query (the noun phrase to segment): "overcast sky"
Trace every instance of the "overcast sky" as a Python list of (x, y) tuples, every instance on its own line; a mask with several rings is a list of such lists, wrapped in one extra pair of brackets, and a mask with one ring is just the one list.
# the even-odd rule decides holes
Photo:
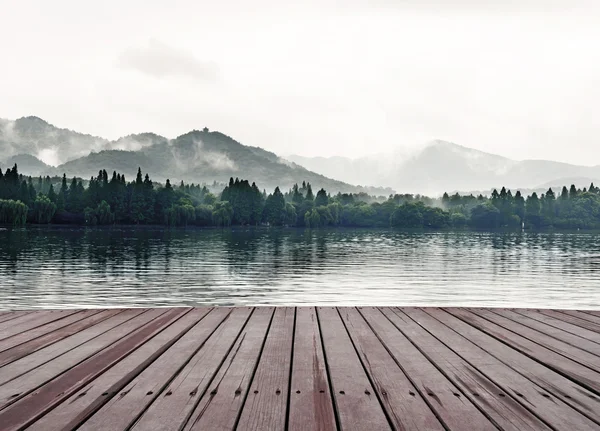
[(151, 131), (170, 137), (206, 126), (223, 132), (248, 145), (260, 146), (281, 154), (361, 156), (441, 139), (519, 159), (544, 158), (583, 164), (600, 164), (600, 0), (375, 0), (231, 1), (179, 0), (162, 1), (0, 0), (2, 52), (0, 66), (0, 117), (13, 119), (34, 114), (56, 125), (113, 139), (131, 133)]

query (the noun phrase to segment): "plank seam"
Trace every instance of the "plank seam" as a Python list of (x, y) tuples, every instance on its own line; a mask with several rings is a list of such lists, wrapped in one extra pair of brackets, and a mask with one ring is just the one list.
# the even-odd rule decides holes
[[(118, 395), (121, 390), (140, 374), (146, 370), (149, 367), (178, 341), (209, 315), (213, 309), (212, 309), (203, 316), (195, 323), (189, 326), (188, 329), (183, 332), (178, 336), (174, 338), (154, 353), (140, 365), (143, 366), (134, 374), (125, 376), (126, 380), (120, 381), (106, 391), (110, 395), (103, 398), (101, 402), (87, 413), (85, 417), (79, 418), (79, 423), (75, 425), (73, 429), (77, 429), (82, 426), (85, 422), (113, 398)], [(115, 363), (108, 369), (105, 372), (118, 365), (118, 363)], [(94, 378), (91, 382), (101, 377), (103, 373)], [(184, 314), (179, 318), (181, 319), (190, 312)], [(164, 329), (166, 329), (172, 325), (167, 325)], [(119, 362), (126, 359), (124, 356)], [(151, 341), (153, 337), (145, 342)], [(175, 324), (178, 319), (171, 324)], [(155, 337), (159, 335), (161, 333), (157, 333)], [(223, 322), (221, 321), (217, 327)], [(142, 343), (139, 347), (143, 347)], [(86, 385), (90, 383), (86, 381)], [(55, 409), (58, 405), (54, 407)]]
[[(440, 373), (443, 376), (449, 381), (451, 385), (464, 395), (466, 399), (492, 423), (492, 425), (501, 430), (501, 428), (488, 413), (477, 404), (470, 395), (463, 391), (460, 386), (455, 384), (451, 378), (433, 361), (429, 355), (425, 352), (409, 337), (386, 315), (379, 309), (378, 309), (385, 318), (415, 347)], [(450, 429), (435, 409), (433, 405), (411, 378), (408, 374), (402, 367), (398, 360), (392, 355), (395, 361), (407, 376), (421, 397), (440, 421), (446, 430)], [(391, 312), (400, 317), (395, 308), (389, 308)], [(417, 322), (416, 322), (418, 326), (422, 326)], [(389, 352), (387, 346), (385, 346), (387, 351)]]
[[(390, 429), (395, 430), (396, 428), (390, 414), (387, 410), (382, 400), (376, 385), (373, 379), (363, 361), (353, 338), (348, 329), (347, 325), (342, 316), (339, 307), (336, 307), (336, 311), (337, 311), (343, 326), (353, 347), (365, 374), (370, 384), (384, 414), (390, 426)], [(359, 314), (364, 321), (364, 317), (359, 313)], [(358, 307), (354, 307), (358, 313)], [(401, 369), (400, 370), (404, 373), (405, 372)]]
[(284, 427), (285, 431), (289, 431), (289, 427), (291, 404), (292, 378), (294, 359), (295, 344), (296, 332), (297, 308), (298, 307), (294, 307), (294, 319), (293, 324), (291, 345), (290, 360), (289, 368), (288, 387), (288, 394), (286, 406), (286, 415)]
[[(540, 342), (525, 335), (515, 331), (508, 328), (503, 325), (493, 321), (485, 317), (485, 314), (481, 314), (477, 311), (473, 311), (473, 309), (469, 309), (469, 311), (486, 320), (493, 324), (497, 325), (505, 330), (513, 333), (524, 338), (537, 345), (543, 348), (550, 350), (556, 354), (560, 355), (576, 363), (593, 371), (597, 371), (597, 370), (579, 361), (575, 357), (570, 357), (565, 354), (555, 350), (556, 349), (545, 346)], [(551, 335), (542, 332), (516, 321), (497, 313), (492, 313), (498, 316), (514, 322), (515, 324), (520, 325), (531, 330), (554, 339), (559, 342), (564, 343), (578, 350), (588, 354), (595, 355), (569, 343), (559, 339)], [(597, 359), (600, 361), (600, 358)]]
[[(495, 358), (500, 362), (515, 372), (519, 374), (531, 382), (534, 386), (542, 389), (547, 392), (553, 392), (545, 388), (544, 388), (537, 383), (532, 380), (525, 374), (513, 367), (509, 364), (498, 357), (489, 352), (483, 348), (472, 342), (471, 343), (479, 347), (489, 355)], [(560, 397), (555, 397), (560, 401), (565, 404), (569, 406), (580, 414), (584, 416), (588, 419), (597, 424), (600, 424), (600, 422), (589, 416), (582, 410), (579, 409), (576, 403), (568, 402), (570, 400), (565, 400)], [(468, 324), (481, 332), (486, 335), (497, 340), (495, 337), (491, 337), (488, 333), (483, 331), (475, 326), (470, 324), (442, 308), (442, 311), (459, 320), (464, 323)], [(470, 342), (471, 341), (459, 332), (450, 327), (443, 322), (436, 318), (432, 315), (424, 310), (422, 310), (433, 318), (439, 321), (442, 325), (446, 326), (451, 330), (457, 333)], [(581, 384), (575, 381), (560, 373), (556, 373), (565, 378), (579, 385)], [(520, 353), (522, 353), (510, 346), (503, 343), (508, 347)], [(539, 418), (542, 422), (547, 423), (540, 418), (534, 413), (532, 412), (535, 416)], [(463, 358), (466, 362), (470, 364), (470, 362)], [(484, 375), (490, 380), (484, 373), (480, 371)], [(508, 392), (510, 396), (510, 391), (508, 391)], [(551, 369), (551, 371), (555, 371)], [(496, 385), (500, 387), (500, 385)]]
[[(212, 384), (214, 379), (225, 362), (227, 358), (246, 326), (256, 309), (255, 306), (247, 316), (244, 323), (241, 327), (237, 335), (223, 356), (222, 360), (220, 361), (213, 374), (207, 383), (205, 389), (199, 394), (193, 406), (182, 423), (179, 429), (183, 430), (187, 425), (200, 402)], [(143, 411), (136, 419), (128, 429), (129, 430), (135, 427), (143, 415), (152, 405), (157, 396)], [(184, 368), (183, 366), (169, 381), (161, 390), (156, 392), (160, 395), (165, 390)], [(185, 365), (188, 364), (197, 352), (191, 355)], [(206, 341), (210, 340), (209, 336)], [(230, 316), (231, 313), (227, 315)], [(213, 332), (211, 336), (215, 333)]]
[[(501, 342), (505, 345), (522, 354), (523, 355), (528, 357), (543, 366), (555, 372), (577, 384), (585, 388), (596, 395), (600, 395), (600, 391), (596, 390), (584, 383), (576, 380), (572, 377), (551, 365), (543, 362), (534, 356), (530, 354), (525, 352), (519, 348), (510, 344), (488, 332), (483, 328), (479, 328), (470, 323), (463, 319), (458, 316), (454, 316), (459, 318), (462, 321), (479, 330), (483, 332), (487, 335)], [(568, 359), (578, 364), (580, 363), (571, 358), (567, 358)], [(546, 348), (554, 353), (566, 358), (558, 353)], [(480, 317), (480, 315), (471, 311), (468, 311)], [(484, 318), (484, 320), (489, 320)], [(503, 328), (500, 324), (499, 326)], [(583, 364), (579, 364), (583, 366)]]
[[(270, 330), (275, 316), (276, 308), (273, 308), (272, 314), (264, 337), (261, 346), (259, 353), (252, 372), (252, 375), (248, 381), (248, 386), (245, 392), (244, 398), (240, 406), (236, 419), (234, 423), (233, 429), (236, 430), (238, 426), (241, 419), (242, 413), (245, 407), (246, 402), (259, 365)], [(290, 389), (288, 384), (288, 394)]]
[(330, 370), (329, 363), (327, 359), (327, 355), (324, 342), (323, 335), (318, 307), (314, 307), (315, 311), (315, 315), (317, 320), (317, 324), (319, 329), (319, 335), (323, 352), (323, 357), (325, 368), (327, 373), (329, 389), (330, 394), (332, 402), (332, 407), (334, 411), (334, 415), (336, 423), (336, 427), (338, 431), (342, 431), (341, 422), (340, 418), (337, 404), (336, 400), (334, 396), (333, 385)]

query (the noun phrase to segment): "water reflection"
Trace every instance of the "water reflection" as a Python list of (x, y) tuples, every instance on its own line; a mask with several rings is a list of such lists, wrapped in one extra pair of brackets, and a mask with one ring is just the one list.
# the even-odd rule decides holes
[(450, 232), (406, 232), (390, 230), (320, 230), (280, 229), (176, 230), (121, 228), (96, 229), (76, 228), (31, 228), (0, 230), (0, 308), (147, 306), (218, 304), (303, 304), (508, 306), (600, 309), (600, 237), (594, 233)]

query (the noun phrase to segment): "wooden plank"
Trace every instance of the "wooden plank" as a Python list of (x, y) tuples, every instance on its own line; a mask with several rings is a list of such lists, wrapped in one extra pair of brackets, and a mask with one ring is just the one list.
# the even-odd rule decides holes
[[(278, 307), (275, 311), (260, 359), (245, 403), (236, 430), (242, 431), (247, 430), (261, 431), (266, 430), (284, 430), (286, 424), (288, 396), (290, 388), (290, 370), (294, 332), (295, 309), (291, 307)], [(301, 389), (293, 388), (295, 395), (302, 395), (297, 393)], [(278, 390), (285, 396), (277, 395)]]
[(123, 389), (119, 389), (120, 395), (114, 397), (85, 423), (81, 426), (80, 430), (125, 430), (130, 428), (144, 411), (161, 393), (166, 386), (179, 371), (185, 366), (188, 361), (204, 344), (207, 340), (227, 317), (231, 310), (223, 308), (215, 311), (209, 316), (191, 329), (176, 343), (167, 351), (126, 385)]
[(324, 349), (326, 363), (332, 388), (334, 403), (338, 416), (339, 426), (344, 430), (391, 429), (390, 425), (379, 401), (351, 341), (336, 308), (330, 307), (318, 307), (317, 312)]
[(23, 312), (5, 320), (0, 323), (0, 331), (3, 331), (13, 326), (18, 325), (22, 323), (26, 323), (32, 320), (37, 318), (43, 314), (43, 312), (37, 311), (29, 311), (27, 312)]
[(36, 390), (34, 394), (22, 398), (0, 412), (0, 421), (3, 425), (3, 429), (7, 431), (18, 430), (28, 426), (42, 415), (63, 401), (87, 383), (92, 380), (180, 318), (191, 310), (180, 308), (174, 308), (153, 319), (92, 357), (76, 365), (67, 371)]
[(554, 429), (564, 429), (569, 426), (579, 429), (596, 430), (598, 425), (572, 409), (558, 398), (552, 396), (523, 376), (485, 351), (486, 344), (475, 344), (462, 335), (451, 330), (440, 321), (421, 310), (415, 309), (406, 309), (402, 311), (439, 340), (443, 340), (448, 347), (502, 389), (498, 396), (506, 398), (510, 397), (522, 406), (523, 410), (527, 409)]
[[(359, 307), (359, 311), (395, 361), (412, 383), (418, 393), (448, 429), (457, 429), (490, 430), (496, 428), (467, 397), (458, 398), (454, 394), (461, 391), (435, 367), (423, 353), (414, 346), (398, 328), (404, 328), (403, 324), (393, 312), (387, 308), (378, 309), (373, 307)], [(388, 313), (392, 321), (387, 318)]]
[(419, 392), (413, 385), (385, 348), (364, 319), (355, 308), (343, 308), (338, 310), (357, 351), (363, 366), (376, 390), (373, 396), (380, 394), (379, 399), (394, 429), (405, 430), (445, 430)]
[(3, 312), (0, 316), (0, 323), (11, 320), (15, 319), (24, 315), (27, 314), (33, 313), (33, 311), (28, 310), (26, 311), (9, 311)]
[(320, 332), (317, 320), (315, 307), (298, 307), (296, 313), (296, 325), (294, 339), (291, 381), (290, 405), (288, 415), (288, 431), (315, 431), (336, 430), (336, 425), (332, 399), (330, 391), (329, 381), (325, 365)]
[(137, 316), (146, 310), (129, 310), (122, 312), (119, 310), (112, 310), (104, 312), (112, 315), (107, 319), (60, 341), (47, 346), (33, 353), (0, 368), (0, 387), (10, 381), (55, 358), (102, 334), (103, 333)]
[(424, 309), (427, 313), (457, 332), (477, 346), (482, 346), (486, 352), (519, 373), (538, 386), (543, 389), (542, 393), (549, 395), (551, 400), (560, 400), (589, 418), (600, 424), (600, 398), (590, 391), (569, 379), (548, 368), (542, 366), (534, 360), (459, 319), (454, 315), (460, 310), (451, 308), (443, 310), (429, 308)]
[[(61, 320), (61, 324), (66, 324), (63, 327), (56, 329), (45, 334), (34, 337), (28, 341), (21, 343), (19, 341), (29, 338), (27, 333), (17, 335), (6, 340), (8, 345), (13, 344), (15, 346), (0, 352), (0, 367), (26, 356), (44, 347), (94, 325), (108, 318), (115, 314), (107, 311), (91, 310), (80, 315), (73, 315)], [(31, 331), (37, 335), (36, 330)], [(51, 324), (41, 327), (52, 326)]]
[(565, 314), (585, 320), (589, 321), (598, 325), (600, 325), (600, 317), (592, 313), (594, 312), (583, 312), (575, 310), (556, 310), (559, 312)]
[(5, 322), (0, 324), (0, 340), (3, 340), (14, 335), (30, 330), (56, 320), (61, 319), (77, 312), (77, 310), (55, 310), (53, 311), (49, 311), (37, 312), (25, 315), (23, 317)]
[(555, 318), (542, 313), (536, 310), (528, 310), (514, 309), (513, 312), (546, 324), (553, 327), (578, 336), (589, 341), (600, 344), (600, 335), (597, 333), (573, 324)]
[[(28, 395), (32, 391), (53, 379), (76, 365), (115, 343), (147, 323), (157, 318), (166, 312), (166, 309), (155, 309), (139, 315), (132, 319), (73, 349), (16, 378), (11, 380), (0, 387), (0, 410)], [(1, 369), (8, 368), (20, 361), (17, 361)]]
[(6, 350), (23, 343), (31, 340), (40, 336), (61, 328), (73, 322), (83, 319), (88, 316), (99, 313), (103, 310), (86, 310), (78, 311), (64, 318), (27, 331), (4, 339), (0, 341), (0, 352)]
[[(247, 324), (210, 386), (210, 390), (203, 395), (183, 430), (201, 430), (222, 431), (234, 429), (245, 400), (250, 383), (260, 356), (263, 345), (274, 313), (274, 308), (260, 308), (256, 309)], [(286, 394), (279, 392), (281, 397), (286, 398)]]
[(491, 311), (477, 308), (478, 309), (468, 309), (473, 313), (503, 328), (561, 355), (568, 359), (575, 361), (593, 370), (597, 368), (600, 363), (600, 357), (548, 335), (530, 328)]
[(600, 392), (600, 373), (586, 367), (568, 358), (557, 353), (553, 350), (537, 344), (522, 336), (509, 331), (502, 327), (485, 319), (469, 310), (461, 309), (455, 309), (453, 314), (468, 323), (474, 326), (495, 338), (509, 345), (516, 350), (529, 357), (560, 373), (569, 377), (581, 385), (596, 392)]
[(581, 331), (578, 335), (596, 342), (600, 339), (600, 325), (594, 323), (587, 320), (583, 319), (553, 310), (539, 310), (540, 313), (554, 318), (558, 320), (572, 324), (588, 330), (590, 332), (585, 332)]
[(252, 312), (251, 308), (237, 307), (231, 313), (226, 321), (219, 327), (206, 343), (190, 360), (167, 387), (163, 390), (139, 419), (132, 429), (140, 431), (180, 431), (185, 424), (228, 354), (241, 334)]
[(600, 345), (582, 337), (559, 328), (554, 327), (534, 319), (527, 315), (523, 315), (509, 309), (492, 309), (490, 311), (542, 333), (564, 342), (572, 346), (582, 349), (599, 357), (596, 361), (600, 360)]
[[(200, 344), (201, 340), (196, 341), (197, 336), (202, 337), (204, 329), (211, 329), (220, 323), (227, 314), (227, 310), (216, 310), (210, 316), (205, 317), (213, 308), (193, 309), (160, 333), (148, 341), (124, 359), (94, 380), (90, 381), (76, 393), (53, 409), (32, 425), (33, 429), (41, 431), (72, 429), (76, 428), (109, 401), (124, 400), (134, 388), (138, 388), (137, 382), (142, 382), (141, 375), (153, 375), (157, 372), (155, 384), (159, 384), (161, 374), (168, 374), (168, 369), (176, 369), (181, 363), (177, 355), (183, 356), (188, 344)], [(116, 418), (125, 421), (133, 421), (137, 416), (132, 412), (128, 412)], [(111, 428), (101, 422), (97, 429), (120, 429), (116, 427)], [(151, 391), (147, 390), (143, 395), (150, 400), (152, 397), (147, 394)]]

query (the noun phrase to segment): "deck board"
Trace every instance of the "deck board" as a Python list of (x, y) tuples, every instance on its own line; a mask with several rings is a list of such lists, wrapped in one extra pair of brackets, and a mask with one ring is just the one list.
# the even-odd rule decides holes
[(544, 430), (557, 429), (600, 430), (600, 328), (599, 311), (457, 308), (331, 307), (208, 307), (204, 308), (177, 308), (0, 312), (0, 430), (30, 429), (35, 430), (235, 430), (345, 431), (382, 430)]
[(322, 346), (320, 333), (315, 307), (299, 307), (296, 312), (296, 327), (294, 339), (291, 382), (290, 388), (294, 388), (290, 395), (290, 405), (288, 413), (288, 430), (293, 431), (315, 431), (336, 429), (336, 424), (332, 399)]

